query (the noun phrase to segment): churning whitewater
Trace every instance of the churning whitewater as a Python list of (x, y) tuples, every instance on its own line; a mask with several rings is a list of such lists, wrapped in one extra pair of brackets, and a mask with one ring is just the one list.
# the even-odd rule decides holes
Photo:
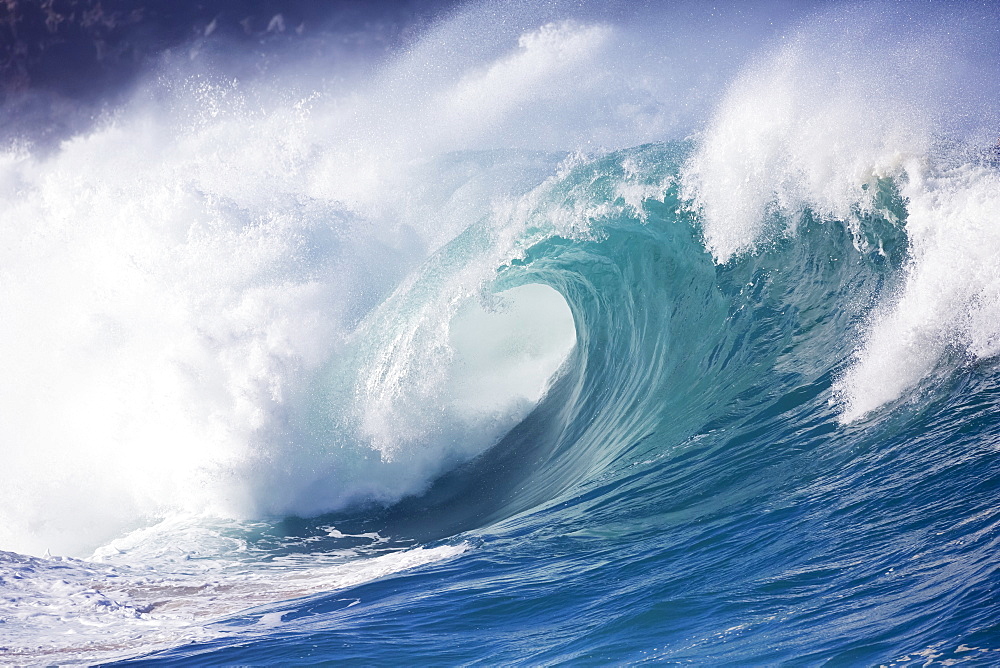
[(1000, 658), (1000, 111), (1000, 19), (992, 3), (758, 3), (709, 8), (698, 3), (485, 3), (440, 7), (393, 48), (324, 60), (322, 45), (271, 53), (275, 64), (254, 74), (252, 48), (206, 62), (210, 34), (153, 64), (127, 96), (53, 144), (14, 136), (0, 153), (0, 661), (13, 665), (127, 662), (179, 665), (355, 663), (508, 664), (684, 662), (697, 664), (990, 665)]

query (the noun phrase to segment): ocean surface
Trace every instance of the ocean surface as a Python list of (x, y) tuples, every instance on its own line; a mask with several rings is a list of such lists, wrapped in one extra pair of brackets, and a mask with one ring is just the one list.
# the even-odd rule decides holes
[(287, 665), (623, 664), (924, 666), (1000, 664), (1000, 13), (995, 3), (687, 3), (473, 2), (438, 9), (384, 49), (326, 52), (320, 39), (272, 49), (266, 69), (257, 47), (197, 41), (175, 48), (83, 125), (52, 143), (13, 137), (0, 155), (0, 664)]

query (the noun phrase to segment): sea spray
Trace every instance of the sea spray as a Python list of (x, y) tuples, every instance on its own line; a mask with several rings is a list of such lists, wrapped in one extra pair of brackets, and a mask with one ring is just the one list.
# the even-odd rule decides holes
[[(905, 229), (911, 247), (906, 286), (897, 294), (886, 294), (859, 334), (864, 342), (837, 388), (845, 421), (851, 421), (899, 397), (928, 374), (949, 346), (964, 350), (975, 359), (988, 355), (997, 332), (987, 324), (995, 302), (988, 274), (993, 260), (979, 258), (996, 244), (990, 234), (998, 196), (995, 169), (964, 164), (998, 116), (996, 104), (981, 93), (992, 85), (969, 72), (999, 65), (988, 49), (990, 29), (972, 25), (971, 15), (942, 15), (940, 25), (901, 29), (898, 11), (876, 5), (847, 10), (831, 44), (829, 18), (816, 19), (752, 65), (731, 87), (712, 119), (683, 177), (686, 195), (701, 215), (706, 246), (720, 264), (752, 252), (784, 235), (794, 235), (803, 215), (841, 222), (853, 230), (860, 250), (869, 243), (859, 226), (863, 216), (884, 216)], [(907, 214), (885, 208), (886, 181), (899, 190)]]

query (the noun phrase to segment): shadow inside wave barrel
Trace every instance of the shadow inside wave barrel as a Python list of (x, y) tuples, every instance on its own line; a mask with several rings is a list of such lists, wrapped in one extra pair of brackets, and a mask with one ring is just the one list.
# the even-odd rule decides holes
[(344, 513), (334, 513), (308, 519), (289, 517), (278, 523), (274, 530), (290, 535), (311, 536), (323, 535), (328, 527), (333, 526), (345, 537), (337, 536), (336, 548), (345, 547), (344, 540), (355, 536), (378, 535), (389, 540), (390, 545), (424, 544), (482, 528), (535, 506), (554, 496), (563, 485), (557, 483), (547, 486), (527, 484), (537, 472), (551, 466), (555, 454), (568, 439), (567, 424), (571, 419), (566, 413), (574, 404), (579, 382), (578, 350), (564, 364), (562, 374), (536, 409), (492, 448), (473, 460), (446, 473), (434, 481), (424, 493), (404, 499), (388, 508), (365, 507)]
[(389, 535), (405, 535), (421, 542), (437, 540), (484, 527), (534, 507), (555, 496), (567, 482), (554, 481), (541, 485), (526, 484), (540, 471), (552, 465), (561, 445), (574, 440), (572, 420), (566, 413), (573, 409), (579, 382), (579, 352), (575, 352), (563, 367), (568, 370), (557, 382), (539, 406), (495, 447), (474, 460), (442, 476), (422, 495), (404, 500), (389, 509), (382, 520)]

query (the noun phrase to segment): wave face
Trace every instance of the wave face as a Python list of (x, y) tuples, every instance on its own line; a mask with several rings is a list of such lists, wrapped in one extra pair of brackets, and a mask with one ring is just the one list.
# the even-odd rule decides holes
[(1000, 416), (995, 398), (1000, 387), (1000, 158), (996, 147), (1000, 25), (987, 7), (762, 5), (722, 9), (480, 3), (444, 15), (404, 50), (325, 89), (298, 52), (278, 79), (238, 80), (170, 63), (125, 106), (53, 150), (13, 144), (0, 158), (0, 348), (0, 445), (0, 657), (18, 663), (129, 660), (188, 665), (316, 662), (526, 663), (679, 661), (712, 664), (991, 664), (1000, 648), (996, 595)]

